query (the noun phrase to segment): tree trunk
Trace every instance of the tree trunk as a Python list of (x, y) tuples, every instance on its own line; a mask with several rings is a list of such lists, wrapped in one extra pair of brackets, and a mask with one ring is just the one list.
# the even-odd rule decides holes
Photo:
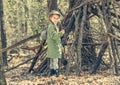
[[(2, 37), (2, 32), (1, 34), (3, 27), (2, 29), (3, 25), (3, 2), (4, 1), (0, 0), (0, 49), (2, 49), (2, 39), (1, 41)], [(0, 53), (0, 85), (6, 85), (6, 82), (3, 70), (3, 60), (2, 53)]]
[(48, 12), (50, 12), (52, 10), (58, 10), (57, 6), (58, 8), (57, 4), (57, 0), (47, 0), (48, 8)]
[[(6, 40), (7, 42), (6, 37), (6, 33), (4, 29), (4, 24), (5, 23), (1, 22), (1, 36), (2, 44), (2, 48), (6, 48), (7, 47), (7, 43)], [(7, 66), (8, 65), (7, 60), (7, 52), (3, 52), (2, 54), (4, 67), (5, 66)]]
[[(4, 28), (4, 21), (2, 19), (1, 24), (1, 36), (2, 44), (2, 48), (6, 48), (7, 44), (7, 43), (6, 40), (7, 42), (6, 37), (6, 32)], [(8, 65), (7, 60), (7, 52), (3, 52), (2, 54), (3, 60), (3, 65), (6, 66)], [(0, 13), (2, 13), (0, 15), (3, 16), (3, 10), (2, 12), (3, 7), (0, 8), (1, 9)]]

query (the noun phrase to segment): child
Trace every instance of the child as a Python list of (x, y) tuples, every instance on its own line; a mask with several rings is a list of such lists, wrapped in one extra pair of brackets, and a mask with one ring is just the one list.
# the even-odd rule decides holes
[(64, 30), (61, 31), (60, 32), (58, 27), (57, 24), (59, 22), (60, 18), (60, 13), (58, 11), (52, 10), (49, 15), (49, 18), (50, 22), (48, 26), (47, 35), (47, 42), (48, 46), (47, 53), (47, 57), (50, 58), (50, 76), (54, 75), (55, 73), (58, 78), (59, 74), (59, 70), (58, 59), (61, 58), (62, 54), (62, 51), (61, 38), (64, 33)]

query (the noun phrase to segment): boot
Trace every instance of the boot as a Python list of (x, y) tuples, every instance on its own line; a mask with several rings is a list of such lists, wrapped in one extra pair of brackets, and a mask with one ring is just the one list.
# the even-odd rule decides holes
[(55, 75), (56, 71), (53, 69), (51, 69), (50, 72), (50, 76), (51, 76)]
[(55, 71), (56, 77), (59, 77), (59, 69), (56, 69)]
[(68, 61), (64, 59), (63, 62), (62, 62), (65, 67), (68, 63)]

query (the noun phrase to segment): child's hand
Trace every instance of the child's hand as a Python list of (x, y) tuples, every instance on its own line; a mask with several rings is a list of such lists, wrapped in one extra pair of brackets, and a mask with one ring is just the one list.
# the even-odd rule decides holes
[(65, 30), (63, 29), (61, 31), (63, 35), (65, 32)]
[(59, 33), (59, 29), (56, 29), (56, 32)]

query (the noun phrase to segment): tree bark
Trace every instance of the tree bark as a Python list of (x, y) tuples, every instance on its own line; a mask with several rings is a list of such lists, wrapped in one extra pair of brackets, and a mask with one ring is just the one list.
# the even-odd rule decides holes
[[(1, 36), (2, 48), (6, 48), (7, 44), (6, 34), (6, 30), (4, 28), (4, 22), (1, 17)], [(7, 60), (7, 52), (3, 52), (2, 54), (3, 60), (3, 65), (6, 66), (8, 65)], [(3, 9), (2, 11), (3, 7), (3, 4), (1, 3), (0, 2), (1, 7), (0, 10), (0, 14), (2, 18), (3, 16)], [(2, 5), (1, 5), (1, 4), (2, 4)]]
[[(6, 34), (6, 33), (4, 29), (4, 25), (2, 21), (1, 23), (2, 24), (1, 29), (1, 34), (2, 46), (2, 50), (4, 47), (5, 49), (7, 45)], [(2, 54), (3, 60), (3, 64), (4, 66), (8, 66), (7, 57), (7, 52), (3, 52)]]
[(58, 0), (47, 0), (48, 10), (49, 13), (51, 10), (58, 10), (57, 1)]
[[(3, 27), (3, 0), (0, 0), (0, 49), (2, 49), (2, 32), (1, 34)], [(6, 85), (6, 82), (3, 70), (3, 59), (1, 51), (0, 54), (0, 85)]]

